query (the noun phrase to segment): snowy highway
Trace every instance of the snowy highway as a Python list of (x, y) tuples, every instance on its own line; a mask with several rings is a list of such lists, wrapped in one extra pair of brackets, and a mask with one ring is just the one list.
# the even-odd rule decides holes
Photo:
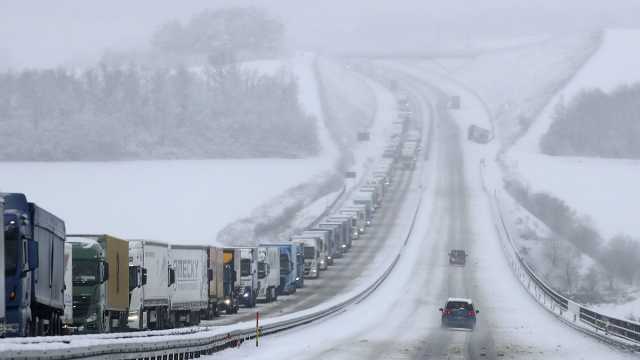
[[(419, 165), (425, 171), (416, 171), (414, 176), (422, 176), (423, 187), (413, 188), (406, 196), (409, 204), (421, 196), (423, 202), (413, 234), (402, 251), (400, 261), (386, 280), (371, 296), (342, 313), (304, 327), (264, 338), (259, 349), (251, 345), (215, 354), (212, 358), (239, 358), (354, 359), (358, 358), (379, 359), (586, 359), (635, 358), (632, 354), (622, 352), (576, 331), (560, 322), (536, 303), (524, 290), (512, 272), (502, 252), (486, 194), (483, 190), (478, 165), (482, 158), (491, 161), (495, 148), (467, 144), (460, 125), (469, 121), (464, 115), (483, 113), (481, 104), (462, 89), (458, 89), (467, 103), (460, 113), (450, 112), (442, 106), (446, 95), (439, 87), (451, 89), (452, 84), (436, 83), (427, 75), (405, 65), (389, 66), (384, 66), (419, 102), (420, 114), (434, 114), (433, 140), (428, 159), (423, 158)], [(448, 297), (471, 297), (479, 310), (477, 328), (473, 331), (441, 328), (439, 311)], [(466, 249), (470, 256), (466, 267), (453, 267), (448, 264), (447, 253), (452, 248)], [(398, 221), (402, 221), (407, 206), (406, 202), (401, 208)], [(391, 236), (386, 241), (397, 241)], [(489, 119), (476, 119), (485, 123)]]

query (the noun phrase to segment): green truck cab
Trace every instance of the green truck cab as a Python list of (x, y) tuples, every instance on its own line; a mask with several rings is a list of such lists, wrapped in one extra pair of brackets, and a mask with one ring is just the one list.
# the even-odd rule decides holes
[(78, 333), (95, 332), (103, 333), (108, 332), (115, 328), (126, 328), (129, 303), (129, 291), (128, 242), (109, 235), (67, 235), (67, 241), (72, 244), (72, 267), (73, 331)]

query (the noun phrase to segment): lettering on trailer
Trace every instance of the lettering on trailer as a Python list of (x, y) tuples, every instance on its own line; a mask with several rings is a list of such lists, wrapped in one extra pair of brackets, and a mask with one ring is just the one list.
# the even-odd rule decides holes
[(175, 271), (177, 279), (183, 281), (191, 281), (198, 280), (199, 261), (192, 259), (182, 259), (178, 260), (174, 260), (173, 264)]

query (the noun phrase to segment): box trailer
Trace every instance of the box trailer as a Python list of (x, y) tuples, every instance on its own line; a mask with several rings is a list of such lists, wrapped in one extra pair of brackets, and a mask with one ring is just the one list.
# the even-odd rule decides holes
[(73, 292), (73, 329), (77, 332), (111, 332), (112, 328), (122, 329), (126, 327), (129, 308), (129, 261), (128, 242), (110, 235), (98, 234), (67, 235), (67, 241), (72, 244), (72, 252), (73, 270), (72, 274)]
[(299, 235), (291, 237), (291, 242), (300, 246), (302, 250), (303, 258), (303, 277), (308, 278), (318, 278), (320, 274), (320, 266), (321, 256), (320, 258), (322, 244), (320, 238), (316, 237)]
[(171, 286), (170, 295), (170, 308), (169, 321), (173, 327), (180, 325), (196, 325), (200, 323), (201, 317), (206, 316), (206, 312), (208, 307), (208, 293), (209, 289), (208, 274), (208, 248), (203, 246), (181, 245), (170, 245), (169, 250), (169, 256), (171, 265), (175, 273), (175, 283)]
[(225, 300), (224, 291), (224, 252), (222, 248), (216, 247), (208, 247), (208, 269), (207, 273), (208, 279), (208, 303), (207, 320), (219, 315), (219, 313), (225, 309), (224, 298)]
[(169, 327), (170, 288), (175, 282), (175, 271), (170, 263), (169, 254), (169, 245), (161, 242), (139, 239), (129, 240), (129, 267), (132, 274), (140, 273), (140, 282), (141, 286), (132, 288), (130, 292), (130, 305), (128, 319), (128, 327), (132, 329), (163, 329)]
[(322, 265), (325, 265), (326, 270), (326, 263), (322, 264), (321, 250), (322, 246), (322, 241), (319, 237), (311, 235), (296, 235), (291, 237), (290, 241), (295, 244), (298, 244), (302, 250), (303, 262), (303, 277), (313, 279), (317, 279), (320, 275), (320, 270), (322, 270)]
[(64, 312), (64, 263), (65, 223), (53, 214), (28, 201), (24, 194), (16, 193), (4, 193), (0, 195), (4, 201), (4, 228), (5, 294), (5, 332), (7, 336), (31, 336), (58, 335), (62, 333), (62, 320)]
[[(320, 236), (324, 245), (325, 250), (324, 257), (325, 261), (325, 265), (333, 265), (335, 257), (339, 256), (338, 252), (339, 252), (336, 232), (333, 227), (321, 227), (317, 225), (314, 227), (304, 231), (302, 235), (313, 235)], [(313, 233), (308, 233), (311, 231)]]

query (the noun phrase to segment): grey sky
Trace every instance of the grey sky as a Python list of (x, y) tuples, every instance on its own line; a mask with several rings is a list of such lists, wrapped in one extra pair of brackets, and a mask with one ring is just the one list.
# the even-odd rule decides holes
[(313, 1), (297, 0), (193, 0), (189, 1), (143, 0), (132, 1), (122, 0), (98, 1), (72, 0), (42, 1), (18, 1), (0, 0), (0, 66), (48, 66), (93, 60), (105, 49), (133, 48), (145, 45), (151, 32), (162, 22), (175, 18), (183, 21), (202, 9), (230, 5), (253, 5), (263, 7), (286, 22), (290, 43), (294, 48), (326, 50), (373, 49), (377, 48), (402, 50), (427, 47), (450, 42), (468, 41), (479, 38), (503, 38), (563, 31), (581, 31), (601, 26), (640, 26), (640, 2), (632, 0), (605, 1), (585, 0), (466, 0), (433, 1), (429, 0), (317, 0)]

